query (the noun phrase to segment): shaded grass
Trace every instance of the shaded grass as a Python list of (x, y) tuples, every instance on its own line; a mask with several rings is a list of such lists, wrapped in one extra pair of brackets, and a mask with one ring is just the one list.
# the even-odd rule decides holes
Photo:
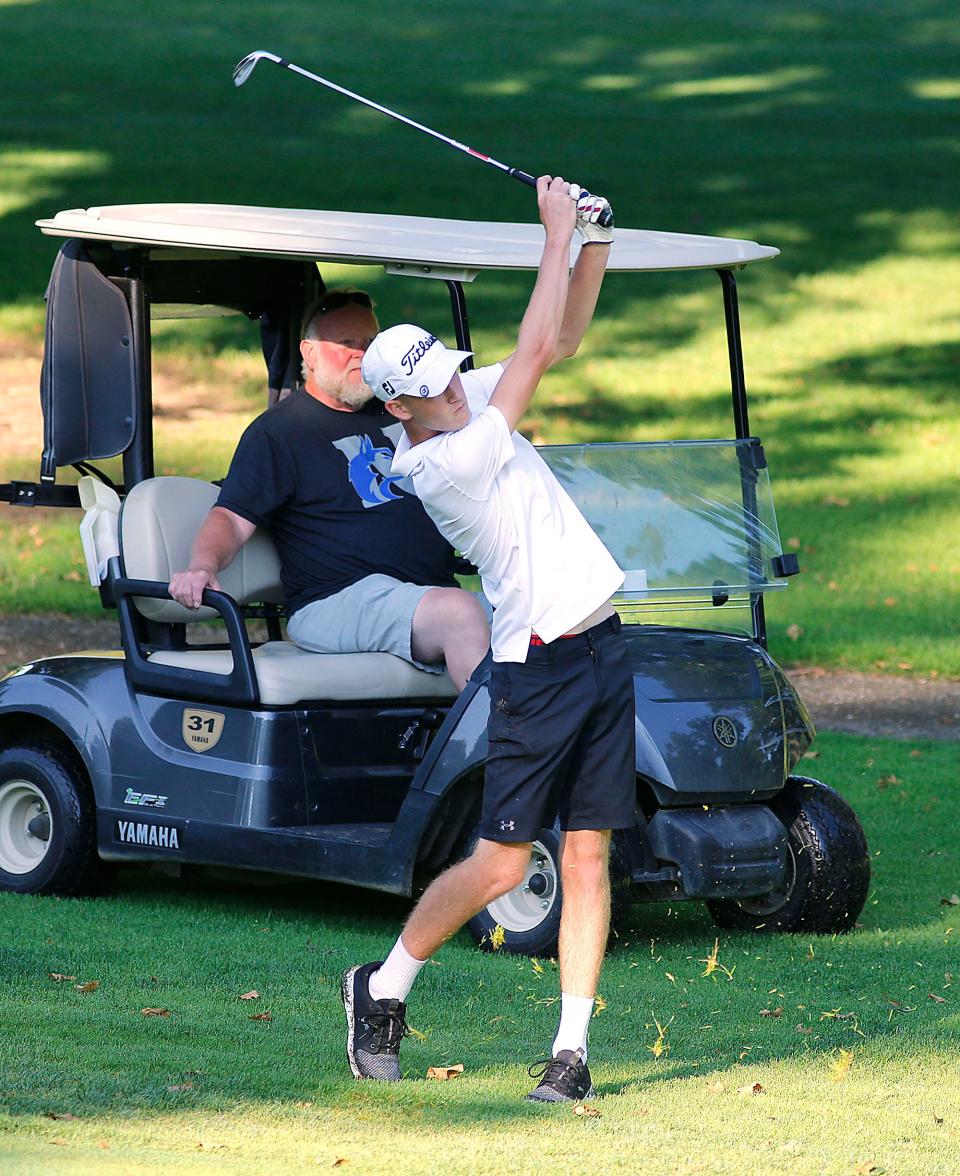
[[(465, 1077), (447, 1084), (412, 1081), (390, 1088), (352, 1082), (343, 1057), (338, 973), (353, 961), (378, 957), (392, 941), (408, 904), (330, 885), (259, 889), (124, 873), (112, 898), (78, 901), (0, 896), (3, 1036), (0, 1040), (0, 1144), (16, 1172), (144, 1171), (201, 1170), (215, 1154), (226, 1169), (258, 1172), (347, 1158), (350, 1171), (534, 1171), (587, 1147), (592, 1171), (620, 1172), (627, 1157), (652, 1173), (821, 1171), (847, 1174), (866, 1160), (897, 1173), (955, 1172), (960, 1136), (960, 1091), (955, 1062), (960, 1034), (955, 981), (960, 908), (940, 903), (958, 890), (960, 858), (951, 833), (960, 814), (955, 787), (956, 745), (889, 742), (833, 735), (821, 737), (804, 769), (840, 787), (862, 816), (873, 855), (874, 883), (859, 929), (846, 937), (720, 935), (718, 956), (733, 977), (701, 975), (716, 933), (701, 904), (636, 906), (629, 931), (613, 945), (600, 985), (607, 1006), (592, 1022), (591, 1053), (602, 1118), (590, 1122), (524, 1105), (525, 1065), (542, 1054), (556, 1023), (556, 972), (551, 962), (481, 954), (460, 934), (421, 975), (411, 1005), (411, 1022), (421, 1035), (403, 1044), (404, 1069), (415, 1080), (431, 1065), (464, 1062)], [(102, 983), (86, 995), (47, 977), (54, 971)], [(848, 1075), (834, 1080), (841, 1049), (854, 1055)], [(658, 1023), (665, 1027), (666, 1054), (653, 1056)], [(143, 1007), (167, 1007), (171, 1016), (144, 1018)], [(274, 1020), (254, 1023), (249, 1016), (267, 1008)], [(236, 999), (253, 988), (261, 994), (255, 1003)], [(72, 1120), (50, 1121), (49, 1112), (78, 1116)], [(738, 1094), (759, 1081), (763, 1094)]]

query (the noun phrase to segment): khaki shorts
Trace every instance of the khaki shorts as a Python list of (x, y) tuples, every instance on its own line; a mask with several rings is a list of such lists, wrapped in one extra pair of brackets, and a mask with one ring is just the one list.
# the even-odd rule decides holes
[[(412, 655), (411, 646), (413, 617), (420, 602), (431, 587), (406, 583), (384, 574), (373, 574), (329, 597), (312, 602), (299, 609), (288, 621), (287, 636), (300, 647), (312, 652), (329, 653), (389, 652), (428, 672), (440, 674), (446, 671), (443, 663), (428, 664), (417, 661)], [(477, 596), (490, 617), (490, 607), (483, 596)]]

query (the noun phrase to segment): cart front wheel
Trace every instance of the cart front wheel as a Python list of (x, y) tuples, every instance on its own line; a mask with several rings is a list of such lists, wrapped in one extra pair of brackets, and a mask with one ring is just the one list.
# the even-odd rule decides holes
[(800, 931), (824, 934), (846, 931), (854, 925), (865, 903), (869, 889), (870, 873), (869, 855), (864, 833), (856, 814), (837, 792), (813, 778), (790, 776), (782, 793), (770, 805), (789, 832), (786, 870), (779, 886), (771, 893), (750, 899), (709, 901), (707, 905), (716, 923), (721, 927), (764, 932)]
[(80, 895), (101, 890), (106, 875), (97, 853), (94, 805), (86, 781), (68, 759), (48, 744), (29, 743), (5, 748), (0, 754), (0, 890), (40, 894)]

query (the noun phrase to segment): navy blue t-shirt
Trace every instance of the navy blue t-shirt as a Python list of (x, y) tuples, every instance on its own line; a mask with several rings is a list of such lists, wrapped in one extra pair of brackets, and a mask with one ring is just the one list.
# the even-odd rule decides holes
[(271, 532), (279, 553), (285, 597), (291, 614), (310, 602), (334, 594), (371, 574), (381, 573), (418, 585), (456, 586), (452, 565), (453, 551), (426, 514), (409, 481), (389, 473), (400, 424), (384, 413), (377, 400), (357, 412), (337, 412), (300, 389), (255, 419), (244, 431), (216, 504)]

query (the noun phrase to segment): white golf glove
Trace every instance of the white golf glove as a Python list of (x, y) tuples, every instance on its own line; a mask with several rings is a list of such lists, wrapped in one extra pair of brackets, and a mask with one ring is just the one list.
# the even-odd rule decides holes
[(610, 243), (613, 239), (613, 226), (605, 227), (597, 223), (600, 216), (606, 211), (612, 212), (610, 204), (604, 197), (593, 194), (575, 184), (570, 184), (570, 195), (577, 203), (577, 213), (576, 228), (584, 243), (595, 242)]

